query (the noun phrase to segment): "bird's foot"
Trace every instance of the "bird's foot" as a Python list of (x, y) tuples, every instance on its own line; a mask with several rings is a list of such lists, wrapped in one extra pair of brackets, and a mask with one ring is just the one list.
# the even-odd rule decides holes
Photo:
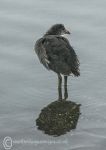
[(67, 99), (68, 98), (64, 98), (63, 101), (66, 101)]
[(68, 98), (64, 98), (62, 99), (58, 99), (58, 101), (66, 101), (67, 99)]
[(58, 101), (62, 101), (63, 99), (62, 98), (58, 98)]

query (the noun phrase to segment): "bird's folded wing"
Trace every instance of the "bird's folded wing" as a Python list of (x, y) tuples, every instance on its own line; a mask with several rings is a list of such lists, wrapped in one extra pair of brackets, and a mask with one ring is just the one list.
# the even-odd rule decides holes
[(60, 65), (60, 64), (66, 67), (66, 68), (69, 67), (71, 71), (75, 74), (79, 74), (79, 61), (77, 56), (73, 48), (70, 44), (68, 40), (66, 38), (58, 36), (53, 36), (55, 37), (47, 38), (46, 38), (43, 44), (44, 49), (45, 48), (48, 59), (50, 63), (50, 64), (54, 64), (56, 66)]
[(48, 56), (47, 56), (45, 47), (43, 45), (43, 38), (42, 38), (38, 40), (35, 45), (35, 52), (36, 52), (41, 63), (49, 70), (49, 66), (48, 65), (49, 63)]
[(41, 63), (48, 69), (51, 69), (49, 68), (52, 64), (53, 65), (56, 67), (60, 65), (62, 65), (66, 67), (66, 68), (69, 67), (75, 75), (75, 72), (78, 72), (79, 68), (79, 62), (76, 54), (74, 50), (71, 46), (67, 39), (64, 38), (59, 36), (50, 36), (48, 37), (44, 37), (38, 40), (35, 45), (35, 50), (38, 56)]
[(69, 43), (67, 39), (64, 38), (59, 36), (57, 36), (50, 38), (46, 38), (46, 39), (43, 44), (43, 47), (46, 51), (47, 56), (49, 61), (55, 60), (54, 61), (57, 59), (58, 61), (62, 61), (64, 64), (65, 62), (68, 63), (68, 60), (71, 59), (72, 55), (72, 52), (71, 51), (73, 50)]

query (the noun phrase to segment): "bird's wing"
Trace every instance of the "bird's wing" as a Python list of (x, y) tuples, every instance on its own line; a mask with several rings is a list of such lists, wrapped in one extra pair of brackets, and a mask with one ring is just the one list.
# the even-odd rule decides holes
[[(35, 45), (35, 50), (38, 56), (41, 63), (48, 69), (52, 68), (50, 66), (52, 65), (53, 68), (53, 64), (55, 67), (55, 69), (61, 68), (61, 65), (63, 65), (64, 69), (70, 68), (71, 72), (76, 76), (80, 75), (79, 74), (79, 62), (76, 54), (74, 50), (69, 43), (68, 40), (63, 37), (59, 36), (48, 36), (44, 37), (38, 40)], [(57, 67), (58, 66), (60, 67)]]
[(49, 37), (45, 37), (45, 39), (43, 43), (43, 47), (45, 48), (48, 59), (50, 63), (52, 63), (56, 64), (56, 65), (60, 63), (62, 65), (67, 66), (65, 67), (69, 66), (70, 69), (75, 76), (77, 76), (77, 73), (79, 76), (79, 61), (76, 54), (74, 50), (67, 39), (63, 37), (59, 36), (47, 36)]
[(64, 64), (65, 62), (70, 65), (71, 65), (71, 62), (75, 60), (73, 59), (77, 59), (77, 58), (76, 54), (74, 50), (71, 46), (67, 39), (63, 37), (59, 36), (52, 36), (50, 37), (46, 37), (44, 42), (43, 43), (43, 47), (46, 51), (47, 56), (49, 61), (54, 60), (52, 59), (57, 59), (59, 61), (63, 61)]
[(44, 40), (44, 38), (42, 38), (38, 40), (35, 45), (35, 51), (38, 56), (39, 59), (42, 64), (49, 70), (49, 68), (48, 64), (49, 64), (48, 56), (47, 56), (45, 47), (43, 46)]

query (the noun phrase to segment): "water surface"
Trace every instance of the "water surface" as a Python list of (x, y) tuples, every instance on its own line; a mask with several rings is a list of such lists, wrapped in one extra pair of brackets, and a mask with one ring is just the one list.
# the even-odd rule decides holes
[[(106, 70), (106, 46), (105, 42), (106, 38), (106, 1), (92, 0), (74, 0), (70, 1), (58, 0), (32, 0), (28, 1), (24, 0), (0, 0), (0, 138), (1, 148), (3, 148), (2, 142), (5, 136), (9, 136), (14, 140), (19, 140), (23, 139), (35, 141), (43, 140), (56, 141), (60, 140), (60, 143), (50, 144), (40, 144), (36, 145), (32, 144), (13, 144), (13, 149), (23, 150), (36, 149), (41, 150), (45, 149), (66, 150), (105, 150), (106, 146)], [(35, 121), (39, 114), (41, 109), (57, 99), (57, 77), (54, 72), (49, 72), (39, 63), (38, 59), (33, 50), (34, 44), (37, 39), (42, 36), (51, 25), (56, 23), (64, 23), (67, 28), (71, 29), (72, 34), (69, 38), (70, 42), (76, 50), (80, 60), (81, 66), (81, 76), (78, 78), (74, 78), (70, 77), (68, 82), (69, 96), (69, 100), (82, 104), (81, 109), (82, 114), (77, 125), (77, 129), (59, 137), (53, 137), (44, 134), (36, 128)]]

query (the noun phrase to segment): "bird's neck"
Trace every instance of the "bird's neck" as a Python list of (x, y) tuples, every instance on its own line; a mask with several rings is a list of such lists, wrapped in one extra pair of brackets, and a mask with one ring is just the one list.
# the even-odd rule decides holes
[(51, 35), (57, 35), (59, 34), (55, 31), (49, 30), (44, 34), (44, 36)]

